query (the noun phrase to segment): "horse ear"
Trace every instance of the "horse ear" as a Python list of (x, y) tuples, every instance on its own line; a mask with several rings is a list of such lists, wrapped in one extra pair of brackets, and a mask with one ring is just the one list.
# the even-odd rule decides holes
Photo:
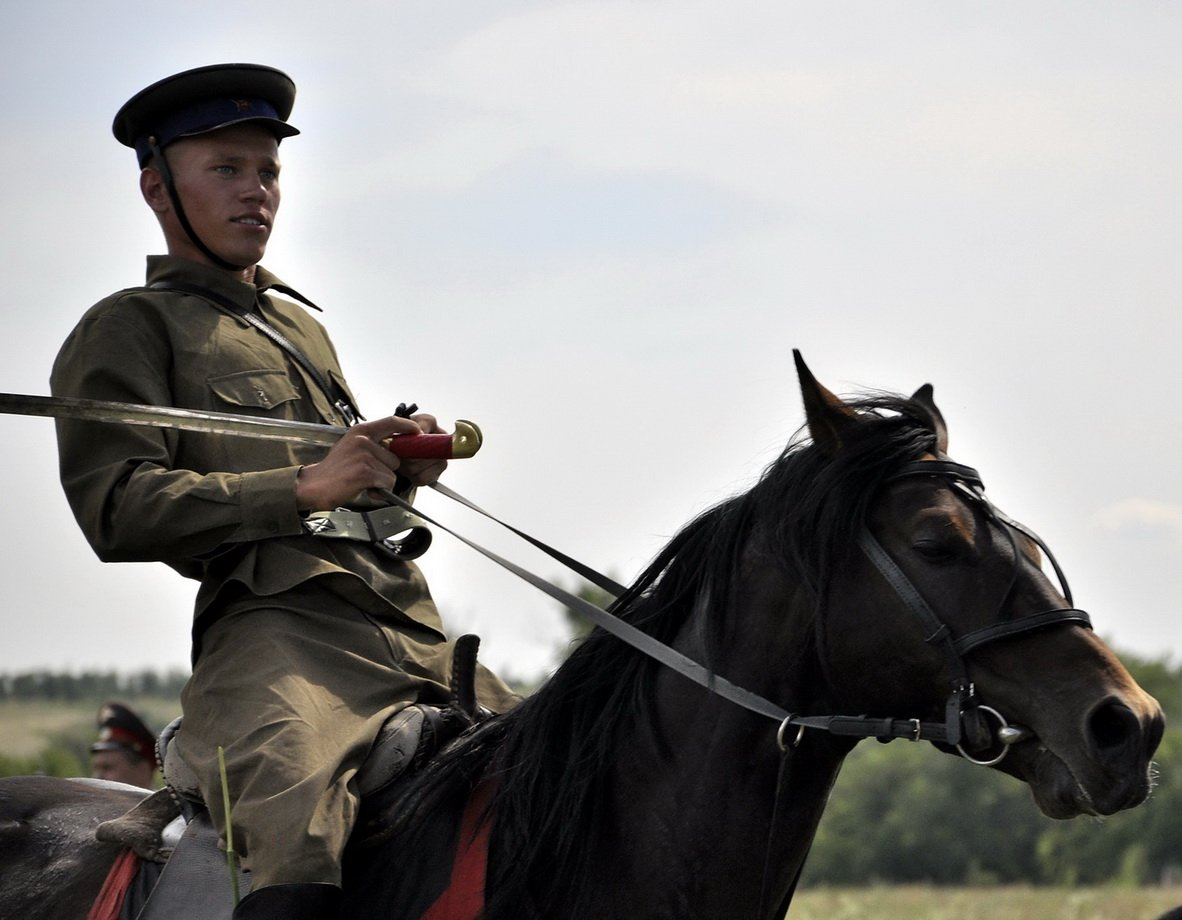
[(809, 431), (814, 442), (827, 454), (832, 455), (841, 449), (843, 433), (852, 425), (857, 424), (857, 414), (845, 403), (817, 381), (805, 363), (799, 351), (794, 349), (793, 354), (801, 389)]
[(934, 401), (934, 390), (931, 384), (924, 384), (912, 395), (912, 400), (922, 406), (930, 415), (934, 424), (937, 441), (936, 448), (939, 453), (946, 454), (948, 446), (948, 434), (945, 422), (941, 412)]

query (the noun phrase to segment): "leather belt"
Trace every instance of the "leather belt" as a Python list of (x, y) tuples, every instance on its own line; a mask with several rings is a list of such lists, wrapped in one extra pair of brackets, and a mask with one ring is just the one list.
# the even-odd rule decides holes
[(358, 511), (345, 508), (310, 513), (302, 524), (306, 532), (316, 537), (349, 539), (379, 545), (394, 552), (399, 558), (409, 560), (419, 558), (429, 547), (433, 538), (424, 520), (407, 507), (387, 506), (367, 511)]

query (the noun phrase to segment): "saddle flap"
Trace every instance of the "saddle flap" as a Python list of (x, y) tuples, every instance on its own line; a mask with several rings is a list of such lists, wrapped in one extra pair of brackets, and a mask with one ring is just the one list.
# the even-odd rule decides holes
[(385, 722), (368, 756), (356, 775), (357, 788), (362, 798), (372, 795), (395, 780), (413, 760), (421, 742), (424, 720), (424, 710), (422, 706), (414, 705), (401, 710)]

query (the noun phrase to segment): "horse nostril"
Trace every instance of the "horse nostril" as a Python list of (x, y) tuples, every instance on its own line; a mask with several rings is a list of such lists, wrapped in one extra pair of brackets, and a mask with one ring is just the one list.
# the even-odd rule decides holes
[(1136, 715), (1123, 703), (1113, 699), (1095, 708), (1089, 718), (1089, 728), (1092, 737), (1100, 748), (1107, 749), (1122, 747), (1139, 734), (1140, 725)]

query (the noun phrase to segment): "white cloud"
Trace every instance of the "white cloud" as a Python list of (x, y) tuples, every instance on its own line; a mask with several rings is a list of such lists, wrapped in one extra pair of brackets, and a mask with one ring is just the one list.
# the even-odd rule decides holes
[(1131, 498), (1107, 505), (1092, 515), (1090, 522), (1099, 532), (1124, 538), (1178, 541), (1182, 547), (1182, 504), (1142, 498)]
[[(1174, 154), (1182, 154), (1178, 132), (1162, 125), (1160, 85), (1170, 82), (1172, 65), (1152, 43), (1131, 63), (1127, 46), (1105, 44), (1106, 32), (1088, 16), (1073, 19), (1074, 39), (1089, 49), (1086, 67), (1050, 28), (1051, 10), (1021, 17), (1003, 7), (982, 33), (979, 17), (921, 11), (910, 24), (870, 4), (854, 4), (808, 15), (771, 3), (578, 2), (529, 8), (465, 32), (413, 69), (389, 68), (383, 78), (404, 98), (431, 101), (395, 133), (395, 142), (363, 169), (387, 188), (458, 190), (540, 151), (574, 171), (679, 174), (753, 198), (807, 206), (818, 214), (888, 203), (917, 212), (974, 208), (1012, 222), (1015, 209), (1034, 210), (1040, 201), (1067, 207), (1080, 182), (1095, 183), (1090, 192), (1120, 197), (1124, 182), (1139, 183), (1143, 158), (1154, 153), (1134, 140), (1149, 133)], [(1160, 173), (1155, 179), (1176, 188), (1176, 180)]]

